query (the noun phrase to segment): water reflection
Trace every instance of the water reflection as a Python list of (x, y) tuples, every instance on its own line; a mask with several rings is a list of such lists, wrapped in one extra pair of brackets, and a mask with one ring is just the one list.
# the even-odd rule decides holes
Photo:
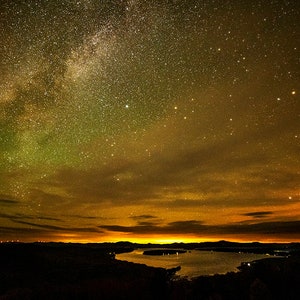
[(237, 267), (243, 262), (255, 260), (270, 257), (262, 254), (240, 253), (220, 252), (204, 251), (192, 250), (181, 254), (153, 256), (143, 255), (144, 249), (138, 249), (132, 252), (119, 254), (115, 257), (120, 260), (124, 260), (137, 263), (145, 264), (149, 266), (168, 268), (173, 268), (180, 265), (182, 269), (175, 274), (189, 277), (189, 278), (202, 275), (222, 274), (233, 271), (238, 271)]

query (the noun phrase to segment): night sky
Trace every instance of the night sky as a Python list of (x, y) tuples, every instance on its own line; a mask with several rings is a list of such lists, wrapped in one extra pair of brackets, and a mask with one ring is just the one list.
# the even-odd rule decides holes
[(223, 239), (241, 241), (300, 241), (300, 6), (297, 0), (246, 1), (188, 0), (145, 1), (131, 0), (1, 0), (0, 11), (0, 240), (101, 242), (122, 240), (150, 242), (198, 241)]

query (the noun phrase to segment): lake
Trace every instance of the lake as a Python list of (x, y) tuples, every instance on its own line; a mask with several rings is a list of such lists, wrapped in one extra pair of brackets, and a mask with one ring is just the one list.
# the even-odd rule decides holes
[(250, 262), (256, 260), (271, 257), (266, 255), (260, 254), (244, 253), (222, 252), (203, 251), (195, 250), (187, 251), (186, 253), (178, 254), (155, 256), (143, 255), (143, 252), (149, 249), (137, 249), (132, 252), (128, 253), (117, 254), (115, 259), (144, 264), (155, 267), (172, 268), (179, 266), (181, 266), (181, 270), (175, 273), (179, 276), (186, 276), (190, 278), (203, 275), (224, 274), (231, 271), (235, 272), (238, 271), (237, 267), (243, 262)]

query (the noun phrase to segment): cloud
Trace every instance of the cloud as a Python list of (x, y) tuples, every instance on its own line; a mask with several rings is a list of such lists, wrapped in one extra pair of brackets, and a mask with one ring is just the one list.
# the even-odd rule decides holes
[(290, 221), (268, 222), (263, 222), (254, 224), (238, 223), (218, 225), (208, 225), (196, 220), (192, 220), (188, 221), (181, 221), (171, 222), (165, 225), (145, 224), (133, 226), (105, 225), (99, 226), (101, 228), (109, 231), (138, 234), (182, 234), (180, 235), (188, 234), (192, 234), (200, 237), (212, 235), (219, 235), (220, 237), (223, 235), (240, 235), (247, 234), (266, 235), (284, 234), (288, 236), (288, 234), (298, 234), (300, 237), (300, 221)]
[(57, 240), (57, 237), (66, 235), (67, 236), (74, 235), (72, 234), (76, 235), (76, 232), (66, 232), (62, 231), (58, 233), (58, 231), (45, 229), (44, 228), (26, 227), (18, 227), (4, 226), (0, 226), (0, 239), (3, 240), (20, 240), (26, 242), (26, 241), (30, 242), (44, 240), (54, 241)]
[(101, 218), (102, 220), (102, 217), (90, 216), (74, 215), (67, 215), (65, 216), (69, 218), (69, 217), (81, 219), (86, 219), (93, 220)]
[(245, 216), (249, 216), (255, 218), (264, 218), (274, 213), (270, 211), (260, 211), (258, 212), (251, 212), (243, 214)]
[(154, 223), (139, 224), (135, 226), (130, 226), (108, 225), (103, 225), (98, 227), (109, 231), (124, 232), (128, 233), (151, 234), (156, 234), (154, 233), (162, 234), (193, 233), (197, 231), (202, 230), (206, 227), (200, 222), (195, 220), (189, 221), (180, 221), (172, 222), (166, 225), (158, 225)]
[(45, 231), (40, 229), (34, 228), (26, 228), (22, 227), (22, 228), (11, 227), (1, 226), (0, 228), (2, 233), (8, 233), (13, 234), (17, 236), (24, 236), (22, 235), (27, 234), (30, 236), (35, 233), (41, 235), (39, 234), (45, 233)]
[[(233, 168), (239, 169), (238, 165), (230, 164), (228, 160), (222, 161), (222, 156), (220, 157), (221, 148), (225, 147), (223, 145), (214, 149), (209, 148), (195, 151), (186, 150), (167, 158), (158, 154), (149, 162), (143, 161), (119, 161), (107, 168), (86, 170), (62, 169), (53, 177), (53, 181), (66, 190), (69, 194), (83, 199), (95, 201), (108, 201), (112, 200), (116, 204), (126, 204), (128, 201), (137, 203), (140, 199), (161, 199), (161, 189), (165, 188), (174, 189), (181, 187), (197, 192), (217, 192), (222, 190), (224, 183), (228, 184), (225, 177), (221, 174), (227, 173)], [(223, 165), (225, 166), (216, 179), (212, 164), (218, 166), (218, 170)], [(227, 163), (226, 172), (224, 170)]]
[(248, 234), (248, 233), (273, 235), (280, 234), (284, 234), (289, 237), (289, 234), (298, 234), (300, 237), (300, 221), (279, 221), (277, 222), (264, 222), (253, 224), (240, 224), (242, 225), (236, 224), (228, 225), (224, 226), (224, 233), (228, 233), (232, 234), (236, 233), (239, 234)]
[(14, 222), (20, 224), (22, 224), (35, 227), (44, 229), (49, 230), (59, 231), (66, 232), (94, 232), (101, 233), (101, 232), (98, 228), (92, 227), (63, 227), (45, 224), (39, 224), (28, 222), (17, 220), (11, 220)]
[(155, 219), (158, 217), (151, 215), (150, 215), (145, 214), (145, 215), (132, 216), (129, 218), (136, 220), (140, 220), (151, 219)]
[[(225, 207), (230, 210), (236, 207), (246, 207), (256, 209), (262, 207), (289, 205), (295, 202), (296, 197), (289, 199), (284, 190), (297, 186), (298, 179), (294, 176), (294, 171), (288, 168), (275, 172), (272, 168), (272, 163), (267, 170), (262, 167), (268, 160), (263, 153), (258, 158), (255, 151), (242, 154), (237, 158), (231, 156), (230, 152), (234, 150), (234, 142), (219, 142), (212, 146), (203, 146), (197, 149), (176, 149), (170, 154), (154, 152), (150, 160), (141, 159), (120, 159), (112, 160), (111, 164), (101, 168), (85, 169), (65, 168), (58, 170), (53, 176), (40, 183), (49, 191), (53, 186), (62, 192), (60, 196), (36, 191), (34, 197), (52, 205), (54, 200), (58, 207), (64, 201), (67, 208), (67, 202), (72, 202), (75, 209), (86, 204), (96, 205), (100, 208), (111, 205), (115, 208), (136, 205), (145, 207), (145, 216), (153, 216), (147, 213), (147, 207), (159, 209), (165, 207), (181, 208), (187, 210), (205, 207)], [(133, 220), (143, 220), (142, 216), (132, 216)], [(279, 192), (274, 194), (274, 190)]]
[(37, 219), (45, 220), (54, 221), (64, 221), (62, 219), (51, 217), (38, 216), (36, 217), (31, 217), (31, 218), (36, 220)]
[(13, 200), (4, 199), (0, 199), (0, 205), (14, 205), (19, 203), (19, 201)]
[(141, 221), (137, 223), (139, 226), (150, 226), (148, 227), (154, 226), (158, 224), (158, 222), (151, 222), (145, 221)]
[(37, 220), (37, 219), (53, 221), (62, 221), (62, 219), (52, 217), (42, 216), (27, 215), (18, 213), (13, 214), (9, 214), (1, 213), (0, 216), (0, 218), (4, 218), (15, 221), (16, 220)]
[(9, 219), (10, 219), (14, 216), (8, 214), (2, 213), (0, 213), (0, 218)]

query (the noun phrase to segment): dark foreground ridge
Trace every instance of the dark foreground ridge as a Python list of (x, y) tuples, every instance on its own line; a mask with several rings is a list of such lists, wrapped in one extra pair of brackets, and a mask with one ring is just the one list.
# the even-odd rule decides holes
[(24, 244), (20, 243), (0, 243), (0, 299), (134, 299), (275, 299), (299, 299), (300, 291), (300, 258), (298, 254), (299, 244), (233, 244), (228, 242), (192, 244), (176, 244), (168, 245), (169, 249), (208, 249), (213, 248), (217, 251), (225, 247), (227, 251), (239, 251), (243, 248), (247, 252), (252, 246), (258, 251), (266, 250), (284, 253), (286, 257), (273, 258), (252, 262), (246, 262), (240, 267), (241, 271), (237, 273), (228, 273), (224, 275), (203, 276), (190, 280), (173, 276), (180, 267), (169, 270), (115, 260), (114, 254), (131, 251), (137, 248), (162, 248), (166, 249), (166, 245), (141, 245), (124, 242), (123, 243), (85, 244), (41, 243)]

